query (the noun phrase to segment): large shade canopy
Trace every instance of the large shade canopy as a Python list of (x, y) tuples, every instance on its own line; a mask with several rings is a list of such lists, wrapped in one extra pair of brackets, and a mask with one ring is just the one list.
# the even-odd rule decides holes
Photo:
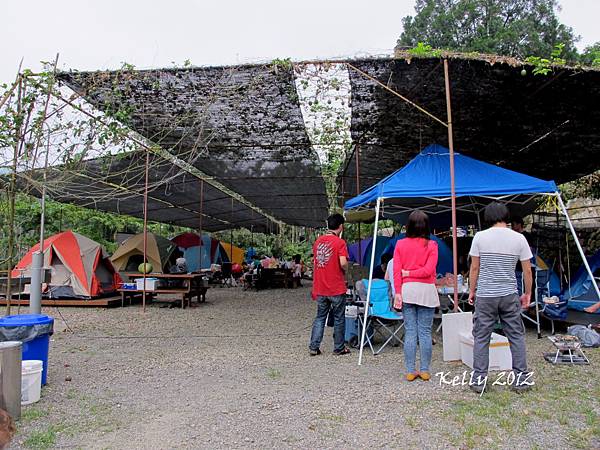
[[(559, 183), (570, 181), (600, 169), (600, 70), (562, 67), (555, 67), (547, 76), (531, 74), (533, 67), (521, 61), (495, 56), (444, 54), (448, 59), (454, 145), (464, 155), (543, 179), (552, 179)], [(395, 58), (362, 59), (350, 62), (349, 70), (352, 102), (351, 135), (356, 148), (349, 155), (338, 183), (344, 202), (409, 162), (427, 145), (435, 142), (447, 145), (447, 128), (366, 76), (371, 77), (425, 109), (443, 122), (447, 122), (443, 61), (439, 56), (415, 57), (407, 52), (398, 52)], [(357, 190), (357, 167), (360, 186)]]
[[(204, 179), (203, 228), (210, 231), (236, 226), (244, 226), (262, 231), (273, 229), (273, 223), (317, 227), (323, 225), (328, 209), (326, 191), (317, 156), (310, 145), (299, 104), (293, 68), (285, 65), (245, 65), (247, 66), (66, 73), (60, 74), (59, 79), (101, 111), (111, 114), (121, 112), (127, 125), (151, 144), (156, 145), (168, 153), (163, 165), (154, 163), (149, 182), (154, 188), (150, 195), (149, 217), (153, 220), (191, 227), (198, 227), (200, 212), (200, 182)], [(84, 166), (80, 176), (71, 177), (70, 184), (54, 198), (61, 200), (90, 206), (91, 198), (98, 209), (141, 217), (144, 209), (138, 198), (131, 202), (132, 194), (143, 192), (143, 177), (138, 175), (143, 168), (143, 159), (136, 153), (120, 155), (116, 161), (91, 160)], [(102, 192), (116, 185), (125, 188), (108, 198)], [(81, 195), (82, 188), (91, 185), (88, 196)], [(132, 177), (130, 171), (139, 172)]]

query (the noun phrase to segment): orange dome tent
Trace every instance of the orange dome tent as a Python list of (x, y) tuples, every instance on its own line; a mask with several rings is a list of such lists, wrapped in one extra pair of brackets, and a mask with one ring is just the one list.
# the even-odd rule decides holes
[[(52, 236), (44, 240), (44, 267), (51, 269), (50, 281), (44, 291), (44, 295), (53, 298), (90, 298), (116, 291), (118, 285), (121, 281), (105, 251), (100, 244), (84, 236), (69, 230)], [(29, 278), (33, 253), (39, 251), (39, 244), (35, 244), (21, 260), (12, 271), (12, 277), (24, 276)]]

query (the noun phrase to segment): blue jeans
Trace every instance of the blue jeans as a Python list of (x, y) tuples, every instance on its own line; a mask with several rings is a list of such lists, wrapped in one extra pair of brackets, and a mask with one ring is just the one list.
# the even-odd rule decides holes
[(404, 303), (402, 309), (404, 316), (405, 329), (404, 346), (405, 362), (407, 373), (414, 373), (416, 370), (416, 359), (417, 341), (420, 349), (420, 370), (428, 373), (432, 355), (432, 340), (431, 336), (433, 320), (435, 308), (432, 308), (408, 303)]
[(309, 347), (310, 351), (319, 349), (323, 336), (327, 316), (331, 309), (334, 320), (334, 351), (340, 351), (344, 349), (345, 345), (344, 336), (345, 338), (345, 295), (327, 297), (323, 296), (317, 296), (317, 314), (313, 324)]

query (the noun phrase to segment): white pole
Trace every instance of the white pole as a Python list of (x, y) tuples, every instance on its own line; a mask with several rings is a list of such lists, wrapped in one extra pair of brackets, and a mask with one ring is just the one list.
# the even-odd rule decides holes
[(583, 260), (584, 265), (591, 279), (592, 283), (599, 298), (600, 298), (600, 290), (589, 265), (586, 257), (580, 244), (571, 221), (568, 214), (567, 210), (559, 193), (557, 191), (556, 195), (562, 210), (565, 216), (576, 245)]
[(358, 365), (361, 365), (365, 338), (367, 325), (367, 320), (369, 309), (371, 289), (373, 273), (375, 255), (376, 251), (376, 242), (378, 230), (379, 215), (381, 199), (379, 196), (377, 199), (375, 211), (375, 222), (373, 234), (372, 248), (371, 255), (369, 273), (369, 282), (367, 292), (367, 297), (364, 312), (364, 317), (362, 331)]

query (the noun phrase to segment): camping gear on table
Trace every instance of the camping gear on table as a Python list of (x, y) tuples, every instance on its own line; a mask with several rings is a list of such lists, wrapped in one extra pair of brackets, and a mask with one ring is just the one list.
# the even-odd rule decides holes
[[(80, 234), (70, 231), (66, 231), (52, 236), (44, 240), (44, 267), (50, 268), (50, 280), (43, 293), (45, 297), (56, 298), (92, 298), (108, 293), (115, 292), (121, 280), (103, 247), (98, 243)], [(30, 272), (33, 253), (39, 251), (39, 244), (36, 244), (18, 263), (12, 273), (12, 277), (17, 278), (21, 276), (30, 277)], [(26, 285), (27, 290), (30, 285)]]
[(22, 360), (39, 360), (43, 361), (42, 385), (46, 385), (48, 368), (49, 338), (53, 333), (54, 319), (46, 315), (38, 314), (25, 314), (21, 315), (13, 315), (0, 318), (0, 341), (20, 341), (23, 343), (22, 348)]
[(22, 343), (18, 341), (6, 341), (0, 343), (0, 408), (4, 409), (15, 420), (19, 420), (21, 415), (21, 379)]
[[(117, 271), (134, 272), (138, 271), (139, 265), (143, 263), (144, 247), (144, 235), (141, 233), (130, 237), (123, 242), (112, 255), (111, 260), (114, 266)], [(176, 262), (173, 253), (176, 247), (172, 242), (160, 236), (151, 233), (147, 233), (146, 255), (147, 261), (152, 267), (154, 273), (168, 273), (168, 268)]]

